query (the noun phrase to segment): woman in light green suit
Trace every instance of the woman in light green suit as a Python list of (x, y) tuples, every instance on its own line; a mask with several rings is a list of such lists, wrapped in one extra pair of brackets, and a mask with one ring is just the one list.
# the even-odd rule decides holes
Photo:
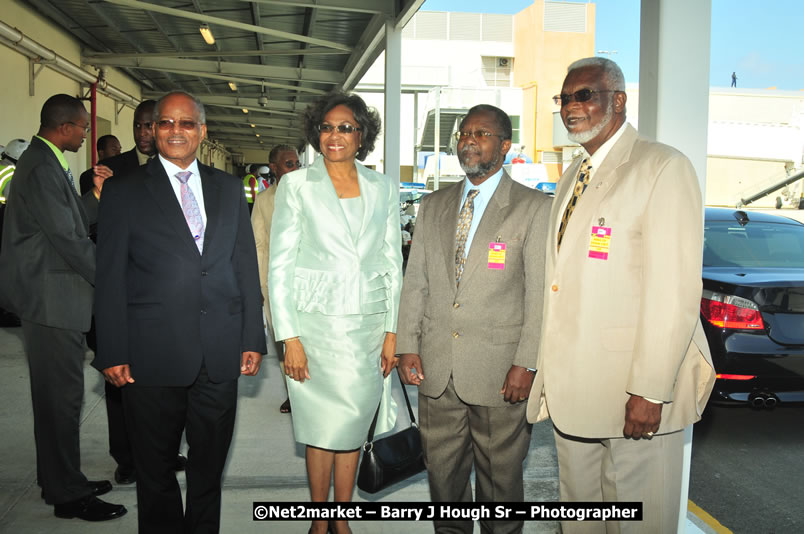
[[(310, 167), (286, 174), (277, 189), (270, 241), (269, 292), (275, 339), (285, 341), (285, 361), (295, 440), (306, 445), (306, 461), (312, 501), (327, 501), (334, 466), (335, 501), (351, 501), (360, 449), (376, 410), (380, 405), (376, 434), (392, 429), (397, 409), (390, 395), (390, 372), (395, 365), (395, 333), (402, 274), (401, 240), (398, 185), (395, 181), (356, 162), (372, 151), (380, 126), (379, 115), (355, 95), (331, 93), (309, 107), (305, 116), (305, 133), (308, 141), (320, 154)], [(314, 520), (311, 532), (326, 532), (327, 522)], [(346, 522), (335, 522), (336, 532), (350, 532)]]

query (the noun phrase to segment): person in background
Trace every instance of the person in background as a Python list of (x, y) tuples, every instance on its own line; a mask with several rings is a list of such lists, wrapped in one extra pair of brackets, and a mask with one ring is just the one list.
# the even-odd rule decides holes
[(96, 497), (112, 490), (110, 481), (89, 481), (81, 470), (79, 432), (81, 408), (84, 395), (84, 332), (89, 330), (95, 277), (95, 246), (89, 237), (88, 220), (75, 187), (74, 179), (64, 155), (65, 151), (78, 152), (89, 129), (89, 116), (80, 100), (64, 93), (48, 98), (41, 109), (39, 131), (18, 161), (3, 230), (0, 262), (0, 303), (21, 317), (24, 345), (29, 365), (36, 451), (36, 477), (46, 503), (54, 506), (56, 517), (100, 521), (121, 517), (127, 512), (124, 506), (104, 502)]
[[(334, 470), (334, 501), (345, 502), (352, 499), (359, 453), (377, 409), (377, 435), (392, 429), (396, 416), (396, 406), (391, 397), (390, 373), (397, 361), (394, 355), (398, 302), (402, 277), (399, 220), (399, 190), (397, 182), (358, 163), (372, 151), (380, 128), (379, 115), (358, 96), (334, 91), (310, 105), (305, 113), (305, 137), (319, 154), (311, 166), (285, 175), (277, 188), (270, 243), (269, 296), (275, 339), (285, 343), (285, 371), (293, 413), (292, 420), (296, 442), (306, 444), (306, 464), (312, 502), (327, 502)], [(314, 520), (310, 531), (321, 534), (328, 530), (327, 521)], [(351, 532), (346, 521), (332, 523), (338, 534)]]
[[(275, 184), (257, 195), (251, 217), (257, 251), (261, 288), (265, 315), (269, 333), (273, 340), (273, 334), (268, 293), (268, 271), (271, 225), (274, 209), (277, 185), (285, 174), (300, 168), (299, 156), (295, 148), (288, 145), (277, 145), (270, 151), (269, 158), (270, 169), (275, 178)], [(283, 376), (283, 383), (287, 389), (284, 378), (284, 347), (282, 343), (273, 341)], [(286, 397), (279, 409), (281, 413), (291, 413), (290, 398)]]
[[(116, 156), (121, 153), (121, 145), (118, 139), (113, 135), (103, 135), (97, 139), (96, 145), (97, 155), (97, 161), (101, 162), (106, 159)], [(95, 168), (89, 168), (80, 175), (79, 181), (80, 189), (80, 194), (83, 195), (93, 189), (93, 177), (95, 173)]]
[(690, 160), (673, 148), (641, 137), (626, 121), (625, 77), (615, 62), (593, 56), (571, 63), (560, 93), (555, 99), (570, 139), (583, 147), (583, 153), (566, 169), (559, 183), (549, 221), (542, 335), (536, 374), (528, 406), (528, 418), (532, 423), (549, 417), (553, 424), (559, 467), (559, 485), (561, 501), (642, 501), (643, 521), (618, 523), (562, 521), (564, 534), (620, 532), (676, 533), (678, 523), (682, 479), (683, 429), (699, 419), (714, 384), (714, 370), (700, 319), (703, 216), (701, 188)]

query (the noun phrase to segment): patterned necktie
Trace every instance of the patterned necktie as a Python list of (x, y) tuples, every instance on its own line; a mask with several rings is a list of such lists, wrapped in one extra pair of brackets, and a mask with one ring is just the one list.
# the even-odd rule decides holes
[(68, 182), (70, 186), (74, 191), (75, 189), (75, 182), (74, 177), (71, 172), (69, 168), (68, 169), (67, 167), (66, 172), (68, 178)]
[(456, 286), (460, 283), (466, 260), (466, 243), (473, 216), (474, 206), (474, 199), (480, 191), (477, 189), (473, 189), (468, 192), (466, 200), (460, 212), (458, 222), (456, 234), (455, 274), (456, 282)]
[(190, 171), (177, 172), (175, 176), (180, 182), (180, 193), (182, 209), (189, 228), (192, 234), (199, 251), (201, 253), (203, 249), (204, 233), (204, 225), (199, 206), (191, 189), (187, 183), (192, 174)]
[(591, 166), (588, 157), (582, 161), (579, 173), (572, 196), (568, 203), (565, 211), (558, 231), (557, 242), (557, 250), (560, 249), (561, 242), (569, 219), (574, 210), (579, 199), (587, 187), (590, 179)]

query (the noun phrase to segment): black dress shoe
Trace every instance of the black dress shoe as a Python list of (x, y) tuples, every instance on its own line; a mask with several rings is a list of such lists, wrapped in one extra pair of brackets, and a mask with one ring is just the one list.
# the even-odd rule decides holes
[[(87, 484), (90, 488), (91, 492), (90, 496), (98, 496), (103, 495), (111, 491), (112, 487), (111, 483), (107, 480), (103, 480), (99, 481), (88, 481)], [(44, 499), (44, 490), (42, 489), (40, 493), (40, 497)]]
[(91, 495), (96, 496), (104, 495), (112, 490), (112, 484), (107, 480), (102, 480), (98, 481), (88, 481), (88, 485), (92, 491)]
[(132, 483), (136, 482), (136, 472), (134, 468), (127, 468), (119, 464), (114, 473), (114, 478), (116, 483), (122, 485), (132, 484)]
[(179, 453), (177, 456), (175, 467), (175, 471), (181, 471), (185, 470), (187, 459), (185, 456)]
[(54, 505), (54, 516), (61, 518), (78, 518), (83, 520), (96, 522), (114, 519), (122, 516), (126, 514), (128, 510), (122, 505), (112, 504), (101, 500), (94, 496), (90, 496), (67, 503), (59, 504)]

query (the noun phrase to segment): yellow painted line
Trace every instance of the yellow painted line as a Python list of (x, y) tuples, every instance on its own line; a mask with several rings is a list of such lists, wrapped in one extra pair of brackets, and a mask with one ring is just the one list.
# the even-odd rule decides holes
[(732, 531), (724, 526), (712, 516), (693, 502), (694, 501), (688, 500), (688, 510), (690, 511), (710, 527), (716, 534), (733, 534)]

